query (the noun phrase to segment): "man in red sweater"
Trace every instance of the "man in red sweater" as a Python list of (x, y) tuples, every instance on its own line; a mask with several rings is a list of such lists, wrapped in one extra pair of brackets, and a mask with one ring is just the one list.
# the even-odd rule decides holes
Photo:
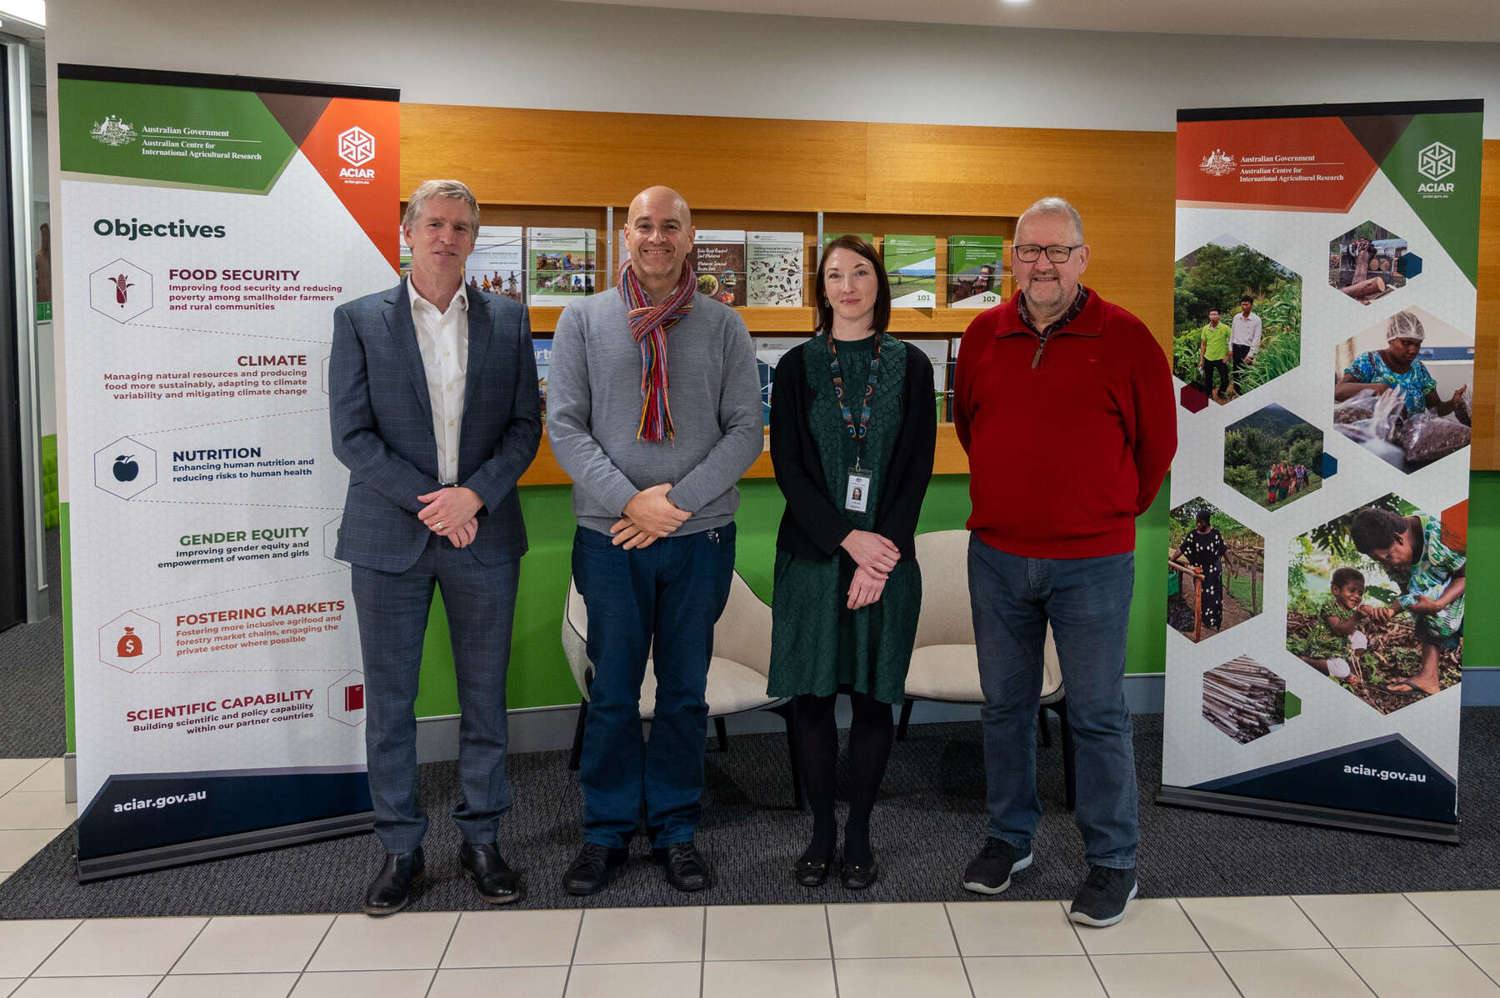
[(1106, 926), (1119, 921), (1136, 890), (1137, 798), (1131, 720), (1123, 685), (1128, 618), (1134, 578), (1135, 519), (1152, 503), (1177, 448), (1173, 385), (1165, 356), (1142, 321), (1078, 283), (1090, 259), (1078, 212), (1061, 198), (1044, 198), (1021, 214), (1010, 256), (1020, 295), (975, 317), (963, 336), (955, 376), (955, 428), (970, 461), (972, 510), (968, 570), (981, 680), (989, 820), (987, 843), (963, 874), (966, 889), (997, 895), (1032, 861), (1031, 841), (1041, 812), (1035, 785), (1035, 743), (1045, 635), (1052, 628), (1064, 683), (1077, 769), (1077, 817), (1090, 870), (1069, 912), (1075, 923)]

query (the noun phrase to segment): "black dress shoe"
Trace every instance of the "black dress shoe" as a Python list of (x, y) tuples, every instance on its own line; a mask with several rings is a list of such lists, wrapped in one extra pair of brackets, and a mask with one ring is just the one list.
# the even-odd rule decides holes
[(814, 887), (822, 885), (826, 880), (833, 859), (832, 855), (819, 858), (813, 858), (807, 854), (797, 860), (794, 870), (795, 879), (801, 886)]
[(677, 890), (685, 892), (695, 892), (710, 888), (713, 883), (713, 875), (706, 860), (691, 840), (666, 846), (659, 861), (663, 863), (667, 882)]
[(846, 860), (841, 869), (841, 880), (844, 887), (851, 890), (863, 890), (875, 883), (879, 875), (879, 864), (872, 858), (868, 864), (858, 864), (850, 863)]
[(420, 882), (425, 868), (423, 850), (419, 847), (412, 852), (401, 854), (387, 854), (384, 865), (367, 890), (363, 907), (364, 913), (376, 917), (394, 914), (404, 909), (411, 900), (414, 887)]
[(474, 882), (479, 895), (488, 903), (497, 905), (515, 902), (523, 896), (520, 875), (508, 866), (493, 843), (475, 846), (465, 842), (460, 850), (460, 863)]
[(628, 857), (628, 850), (624, 848), (613, 849), (599, 844), (586, 842), (564, 874), (564, 889), (572, 895), (591, 895), (603, 889), (607, 884), (614, 869), (622, 865)]

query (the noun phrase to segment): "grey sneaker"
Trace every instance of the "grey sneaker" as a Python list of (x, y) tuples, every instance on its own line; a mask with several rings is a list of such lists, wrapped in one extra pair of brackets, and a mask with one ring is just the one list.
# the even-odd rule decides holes
[(1024, 852), (997, 838), (989, 837), (981, 851), (968, 865), (963, 876), (963, 886), (969, 891), (990, 895), (1000, 894), (1010, 886), (1011, 875), (1030, 866), (1033, 860), (1032, 852), (1028, 849)]
[(1119, 869), (1094, 865), (1090, 867), (1087, 877), (1070, 908), (1069, 917), (1073, 922), (1096, 927), (1110, 926), (1119, 922), (1124, 916), (1128, 902), (1136, 896), (1138, 887), (1135, 868)]

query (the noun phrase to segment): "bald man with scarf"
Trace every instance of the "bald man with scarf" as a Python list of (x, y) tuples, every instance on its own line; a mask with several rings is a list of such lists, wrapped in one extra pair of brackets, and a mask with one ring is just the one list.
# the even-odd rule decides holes
[[(737, 482), (763, 449), (762, 404), (751, 338), (736, 312), (696, 291), (696, 278), (685, 262), (694, 237), (690, 210), (681, 195), (667, 187), (651, 187), (631, 201), (623, 236), (630, 254), (615, 287), (568, 306), (557, 323), (549, 379), (548, 434), (557, 460), (573, 481), (573, 509), (578, 522), (572, 554), (573, 579), (584, 599), (589, 620), (588, 653), (594, 668), (580, 767), (584, 804), (584, 845), (564, 875), (564, 888), (575, 895), (596, 894), (625, 859), (645, 805), (646, 831), (670, 885), (682, 891), (704, 890), (714, 882), (709, 864), (693, 843), (700, 817), (707, 711), (704, 695), (715, 624), (726, 603), (734, 565)], [(642, 737), (638, 700), (648, 657), (652, 659), (658, 690), (649, 741)]]

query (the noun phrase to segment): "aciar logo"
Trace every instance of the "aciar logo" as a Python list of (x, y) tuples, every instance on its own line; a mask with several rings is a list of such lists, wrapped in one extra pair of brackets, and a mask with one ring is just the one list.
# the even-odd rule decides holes
[(1456, 171), (1456, 151), (1441, 141), (1435, 141), (1418, 151), (1417, 171), (1431, 182), (1418, 184), (1419, 193), (1451, 193), (1454, 189), (1454, 183), (1438, 183)]

